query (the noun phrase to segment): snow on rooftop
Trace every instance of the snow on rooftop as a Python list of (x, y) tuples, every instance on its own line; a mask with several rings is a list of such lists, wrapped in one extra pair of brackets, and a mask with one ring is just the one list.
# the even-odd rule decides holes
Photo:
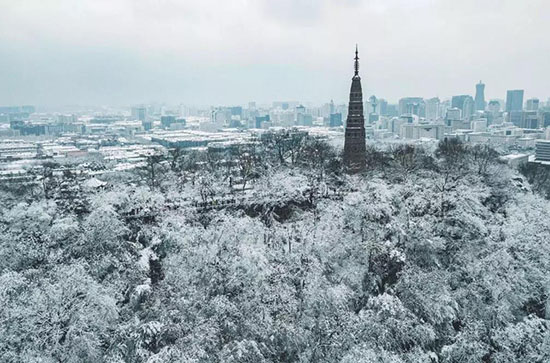
[(87, 180), (83, 183), (84, 187), (92, 189), (101, 187), (105, 185), (106, 185), (106, 183), (94, 177), (95, 178), (93, 178)]
[(511, 160), (528, 157), (530, 156), (527, 154), (507, 154), (509, 155), (505, 155), (501, 156), (502, 159)]

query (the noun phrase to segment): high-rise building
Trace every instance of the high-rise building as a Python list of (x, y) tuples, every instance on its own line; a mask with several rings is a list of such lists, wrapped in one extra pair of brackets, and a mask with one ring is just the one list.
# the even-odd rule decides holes
[(522, 90), (508, 90), (507, 92), (506, 105), (506, 112), (517, 111), (522, 111), (523, 107), (523, 101), (524, 91)]
[(302, 125), (303, 121), (303, 117), (306, 113), (306, 110), (305, 106), (301, 105), (299, 105), (295, 107), (295, 121), (297, 125)]
[(425, 108), (424, 101), (422, 97), (407, 97), (399, 99), (399, 115), (412, 114), (423, 117), (425, 113)]
[(451, 108), (457, 108), (461, 110), (461, 114), (463, 119), (468, 119), (474, 112), (475, 106), (475, 102), (473, 98), (469, 95), (458, 95), (452, 97), (451, 102)]
[(522, 113), (522, 117), (520, 125), (521, 128), (534, 129), (535, 129), (539, 128), (540, 124), (540, 118), (537, 112), (538, 111), (523, 111)]
[(448, 109), (451, 108), (451, 101), (449, 100), (442, 100), (444, 101), (440, 101), (438, 113), (440, 118), (444, 118), (446, 114)]
[(153, 127), (153, 122), (151, 121), (142, 121), (142, 126), (145, 131), (148, 131), (152, 129)]
[(382, 116), (386, 116), (387, 114), (388, 103), (385, 99), (381, 98), (379, 100), (378, 98), (379, 107), (378, 105), (379, 110), (379, 114)]
[(367, 103), (367, 119), (369, 124), (371, 124), (379, 120), (378, 100), (375, 95), (372, 95), (369, 99)]
[(139, 121), (145, 121), (147, 117), (147, 111), (146, 107), (142, 106), (135, 106), (137, 107), (132, 107), (131, 114), (132, 118)]
[(468, 98), (468, 95), (458, 95), (456, 96), (452, 96), (451, 103), (451, 108), (457, 108), (461, 110), (462, 110), (464, 101), (467, 96)]
[(372, 95), (369, 99), (367, 103), (367, 112), (369, 115), (372, 114), (377, 114), (378, 100), (375, 95)]
[(507, 122), (509, 122), (518, 127), (522, 127), (523, 113), (523, 111), (509, 111), (507, 114)]
[(475, 104), (474, 100), (471, 96), (467, 96), (464, 100), (462, 111), (462, 113), (463, 119), (468, 120), (473, 115), (474, 111)]
[(490, 100), (488, 104), (488, 111), (494, 114), (496, 114), (500, 112), (501, 108), (500, 102), (499, 102), (496, 100)]
[(356, 46), (354, 68), (355, 72), (352, 81), (350, 92), (350, 99), (348, 109), (348, 115), (346, 123), (344, 149), (344, 163), (350, 172), (359, 172), (365, 169), (366, 163), (366, 149), (365, 130), (363, 110), (362, 92), (361, 79), (359, 75), (359, 63), (358, 50)]
[(255, 119), (255, 128), (259, 129), (262, 128), (263, 128), (263, 126), (269, 123), (270, 123), (270, 117), (269, 115), (266, 115), (262, 116), (256, 116)]
[(398, 106), (397, 104), (388, 104), (386, 109), (386, 113), (385, 116), (391, 117), (395, 117), (399, 115), (399, 111)]
[(481, 81), (476, 85), (475, 104), (475, 110), (477, 111), (481, 111), (485, 110), (486, 105), (484, 93), (485, 85)]
[(435, 97), (430, 99), (426, 100), (425, 105), (426, 120), (436, 120), (439, 118), (439, 114), (440, 100), (438, 97)]
[(335, 127), (342, 126), (342, 114), (340, 113), (332, 113), (331, 115), (330, 113), (329, 126), (331, 127)]
[(163, 128), (170, 128), (172, 124), (176, 122), (176, 117), (172, 115), (167, 115), (165, 116), (161, 116), (161, 124)]
[(306, 108), (302, 105), (298, 105), (295, 110), (296, 116), (296, 123), (297, 125), (306, 126), (312, 126), (313, 120), (313, 118), (311, 114), (306, 113)]
[(526, 101), (526, 110), (529, 111), (537, 111), (539, 108), (539, 99), (535, 98), (531, 98)]
[(235, 106), (230, 108), (231, 116), (237, 116), (242, 117), (242, 112), (243, 110), (241, 106)]

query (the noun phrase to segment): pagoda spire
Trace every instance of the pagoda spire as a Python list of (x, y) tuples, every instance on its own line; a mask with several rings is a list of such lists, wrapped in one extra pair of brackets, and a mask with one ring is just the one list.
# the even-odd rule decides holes
[(358, 49), (358, 45), (356, 44), (355, 58), (355, 62), (354, 66), (355, 72), (354, 76), (357, 77), (359, 76), (359, 64)]

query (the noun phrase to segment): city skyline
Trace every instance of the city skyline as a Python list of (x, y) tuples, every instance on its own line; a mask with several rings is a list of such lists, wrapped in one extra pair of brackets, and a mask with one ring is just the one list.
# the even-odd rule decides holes
[(305, 103), (345, 102), (349, 79), (345, 69), (350, 60), (349, 50), (357, 41), (362, 47), (364, 92), (395, 103), (402, 97), (447, 98), (460, 94), (475, 94), (475, 85), (480, 79), (486, 84), (485, 99), (505, 99), (507, 89), (525, 89), (525, 99), (536, 97), (543, 101), (548, 99), (545, 55), (550, 49), (544, 35), (549, 29), (550, 3), (532, 0), (528, 4), (513, 1), (463, 2), (458, 6), (449, 1), (417, 1), (412, 4), (403, 0), (334, 2), (329, 0), (319, 3), (308, 1), (289, 2), (245, 1), (228, 5), (211, 1), (184, 4), (167, 1), (153, 3), (148, 1), (93, 2), (85, 1), (70, 4), (65, 1), (45, 5), (35, 1), (19, 2), (7, 1), (0, 16), (0, 77), (4, 81), (0, 91), (1, 104), (72, 105), (123, 105), (155, 102), (182, 103), (195, 105), (240, 104), (253, 100), (262, 103), (288, 99), (298, 99)]

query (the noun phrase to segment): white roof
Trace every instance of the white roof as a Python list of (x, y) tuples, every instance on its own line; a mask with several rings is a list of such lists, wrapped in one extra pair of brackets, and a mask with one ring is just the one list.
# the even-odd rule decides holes
[(94, 177), (94, 178), (89, 179), (87, 180), (83, 183), (86, 188), (90, 188), (90, 189), (102, 187), (102, 186), (106, 185), (106, 183)]

